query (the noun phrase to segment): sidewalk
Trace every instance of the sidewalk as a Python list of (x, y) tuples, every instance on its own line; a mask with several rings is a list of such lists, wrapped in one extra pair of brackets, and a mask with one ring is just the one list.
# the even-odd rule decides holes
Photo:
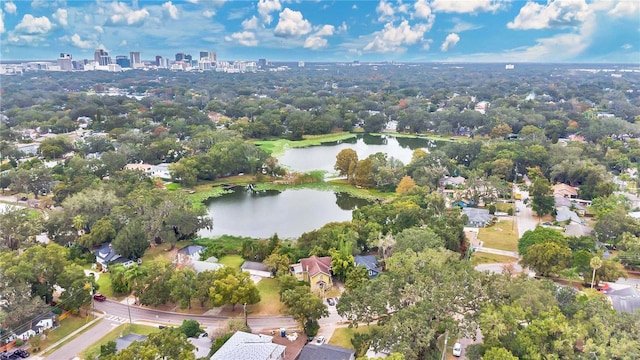
[[(85, 329), (91, 326), (95, 323), (103, 319), (104, 314), (95, 313), (93, 314), (97, 317), (81, 327), (57, 342), (42, 350), (40, 353), (44, 354), (54, 349), (63, 343), (73, 338), (80, 333)], [(32, 355), (30, 359), (37, 360), (42, 360), (46, 358), (46, 357), (36, 355)]]

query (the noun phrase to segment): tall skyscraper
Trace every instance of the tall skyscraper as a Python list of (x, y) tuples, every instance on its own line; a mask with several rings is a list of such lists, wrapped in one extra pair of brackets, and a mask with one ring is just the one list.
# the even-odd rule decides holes
[(207, 58), (209, 57), (209, 53), (205, 51), (200, 51), (199, 56), (200, 60), (205, 59), (203, 58)]
[(57, 63), (61, 70), (65, 71), (69, 71), (73, 70), (72, 58), (71, 54), (64, 53), (60, 53), (60, 56), (58, 60), (57, 58)]
[(130, 52), (130, 60), (132, 67), (136, 65), (137, 64), (141, 64), (140, 52)]
[(120, 65), (120, 67), (125, 68), (129, 68), (132, 66), (131, 62), (127, 56), (123, 55), (119, 56), (116, 56), (116, 64)]
[(94, 58), (95, 62), (99, 65), (105, 66), (110, 64), (111, 63), (111, 59), (107, 51), (103, 49), (96, 49), (94, 53)]
[(175, 61), (183, 61), (185, 58), (185, 54), (183, 53), (176, 53), (175, 57)]
[(162, 65), (162, 56), (158, 55), (156, 55), (155, 58), (155, 65), (159, 67)]

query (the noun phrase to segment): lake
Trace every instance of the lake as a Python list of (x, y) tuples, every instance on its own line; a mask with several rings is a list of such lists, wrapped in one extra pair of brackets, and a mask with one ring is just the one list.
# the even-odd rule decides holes
[[(207, 201), (208, 213), (213, 220), (213, 229), (199, 231), (202, 237), (215, 237), (223, 235), (229, 235), (259, 238), (267, 238), (276, 233), (283, 238), (297, 238), (303, 233), (317, 229), (330, 222), (351, 221), (352, 210), (369, 203), (365, 200), (354, 198), (348, 194), (308, 189), (298, 190), (255, 192), (240, 190)], [(402, 138), (387, 136), (357, 135), (359, 136), (338, 142), (303, 148), (288, 149), (279, 159), (280, 164), (286, 166), (290, 171), (307, 172), (313, 170), (323, 170), (335, 175), (334, 166), (337, 154), (344, 149), (353, 148), (357, 153), (360, 160), (378, 152), (382, 152), (401, 161), (405, 164), (409, 164), (414, 150), (420, 148), (427, 150), (436, 146), (436, 141), (428, 139)]]
[(352, 209), (369, 204), (367, 200), (355, 198), (345, 193), (338, 193), (308, 189), (277, 191), (270, 191), (256, 192), (239, 187), (235, 192), (207, 201), (208, 213), (213, 220), (213, 230), (201, 230), (199, 234), (204, 237), (217, 237), (225, 234), (229, 235), (259, 238), (267, 238), (276, 233), (282, 238), (297, 238), (302, 234), (319, 228), (330, 222), (351, 221)]
[(334, 167), (337, 154), (344, 149), (350, 148), (356, 151), (360, 160), (364, 159), (370, 155), (380, 152), (386, 153), (388, 157), (393, 157), (401, 161), (406, 165), (411, 161), (412, 155), (414, 150), (420, 148), (427, 150), (436, 146), (436, 141), (428, 139), (405, 138), (389, 136), (385, 135), (381, 136), (376, 136), (365, 134), (338, 142), (326, 143), (322, 145), (302, 148), (295, 148), (287, 150), (284, 154), (278, 157), (280, 164), (291, 170), (301, 172), (307, 172), (313, 170), (323, 170), (331, 173), (335, 173)]

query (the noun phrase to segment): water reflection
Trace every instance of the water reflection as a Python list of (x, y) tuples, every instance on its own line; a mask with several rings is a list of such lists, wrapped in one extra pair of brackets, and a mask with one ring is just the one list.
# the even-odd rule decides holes
[(208, 214), (213, 220), (213, 228), (209, 230), (202, 230), (199, 234), (205, 237), (217, 237), (225, 234), (258, 238), (268, 238), (275, 233), (284, 238), (297, 238), (303, 233), (317, 229), (330, 222), (352, 221), (352, 209), (369, 204), (366, 200), (352, 198), (348, 193), (337, 193), (308, 189), (277, 191), (263, 191), (255, 192), (239, 187), (235, 192), (207, 201)]

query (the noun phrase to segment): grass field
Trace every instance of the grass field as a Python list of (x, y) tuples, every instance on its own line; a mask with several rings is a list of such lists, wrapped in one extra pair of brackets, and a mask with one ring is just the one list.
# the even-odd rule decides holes
[(307, 136), (304, 140), (296, 141), (292, 141), (283, 139), (262, 141), (256, 141), (255, 144), (259, 146), (259, 147), (273, 156), (281, 155), (289, 148), (305, 147), (323, 144), (321, 143), (333, 142), (350, 138), (356, 136), (355, 134), (347, 133), (338, 133), (334, 134), (315, 136)]
[(115, 297), (111, 283), (110, 274), (108, 273), (100, 273), (97, 283), (99, 287), (98, 291), (107, 297)]
[(83, 317), (74, 315), (68, 317), (60, 322), (60, 326), (54, 330), (49, 332), (46, 339), (43, 339), (40, 348), (45, 349), (59, 341), (86, 324), (94, 317)]
[(491, 227), (485, 228), (480, 228), (478, 238), (483, 242), (483, 246), (487, 248), (491, 248), (509, 251), (517, 251), (518, 235), (517, 226), (510, 220), (501, 220)]
[(228, 255), (224, 256), (219, 259), (219, 263), (232, 268), (237, 268), (239, 269), (242, 264), (245, 260), (239, 255)]
[(496, 209), (497, 211), (502, 212), (508, 212), (508, 211), (510, 208), (514, 210), (512, 211), (515, 211), (515, 204), (511, 203), (495, 203)]
[(135, 324), (130, 325), (128, 324), (122, 324), (111, 331), (105, 335), (102, 339), (88, 347), (83, 353), (83, 359), (93, 359), (100, 354), (100, 346), (105, 344), (110, 341), (114, 341), (120, 337), (127, 334), (132, 333), (140, 335), (148, 335), (159, 330), (158, 328), (154, 327), (147, 326)]
[(337, 328), (334, 332), (331, 338), (328, 343), (331, 345), (338, 346), (354, 350), (354, 348), (351, 342), (355, 333), (365, 333), (369, 332), (371, 328), (376, 325), (369, 326), (360, 326), (357, 328), (351, 328), (347, 327), (341, 328)]
[(516, 258), (502, 255), (488, 253), (478, 252), (474, 252), (472, 256), (470, 261), (473, 266), (481, 264), (498, 263), (508, 263), (513, 262), (518, 260)]
[(284, 307), (280, 300), (278, 290), (277, 279), (262, 279), (257, 285), (262, 300), (257, 304), (246, 307), (251, 315), (272, 315), (276, 316), (281, 315), (281, 311)]

